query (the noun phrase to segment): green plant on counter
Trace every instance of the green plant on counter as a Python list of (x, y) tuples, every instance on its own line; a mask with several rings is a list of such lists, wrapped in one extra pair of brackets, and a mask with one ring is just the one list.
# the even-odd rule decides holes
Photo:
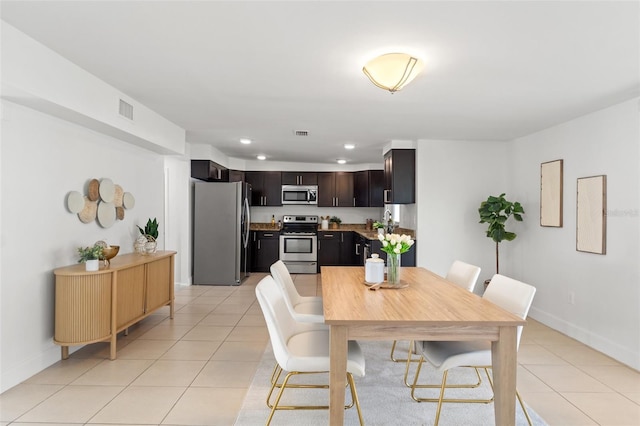
[(89, 260), (99, 260), (103, 255), (103, 247), (100, 245), (95, 245), (90, 247), (80, 247), (77, 249), (80, 257), (77, 263), (84, 263)]
[(153, 221), (149, 218), (147, 222), (144, 229), (139, 226), (137, 226), (139, 230), (142, 235), (149, 235), (156, 239), (158, 238), (158, 227), (159, 225), (156, 218), (154, 218)]
[(338, 225), (341, 224), (342, 220), (338, 217), (336, 216), (332, 216), (329, 220), (330, 222), (338, 224)]
[(378, 229), (385, 228), (385, 225), (382, 223), (378, 221), (375, 221), (372, 226), (373, 226), (374, 229)]

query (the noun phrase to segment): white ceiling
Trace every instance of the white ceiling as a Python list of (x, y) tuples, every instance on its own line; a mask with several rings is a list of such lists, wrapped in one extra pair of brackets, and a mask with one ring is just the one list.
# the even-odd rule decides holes
[[(334, 163), (337, 158), (346, 158), (349, 163), (380, 163), (382, 146), (393, 140), (446, 139), (483, 140), (507, 140), (526, 135), (640, 94), (640, 9), (638, 1), (510, 1), (336, 2), (102, 1), (16, 1), (1, 1), (2, 19), (187, 130), (187, 142), (209, 143), (232, 158), (253, 159), (260, 153), (275, 161)], [(400, 50), (421, 55), (426, 63), (425, 72), (403, 90), (393, 95), (372, 85), (361, 71), (362, 65), (375, 54)], [(238, 143), (240, 137), (255, 140), (249, 147)], [(308, 130), (308, 137), (294, 137), (294, 130)], [(357, 149), (347, 152), (341, 147), (346, 143), (354, 143)]]

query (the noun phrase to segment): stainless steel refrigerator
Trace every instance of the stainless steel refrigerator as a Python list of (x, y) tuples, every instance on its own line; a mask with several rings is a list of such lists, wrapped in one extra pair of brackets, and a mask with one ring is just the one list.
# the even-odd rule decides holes
[(238, 285), (249, 276), (249, 241), (251, 185), (241, 182), (228, 183), (214, 182), (196, 182), (194, 187), (193, 234), (193, 284), (202, 285)]

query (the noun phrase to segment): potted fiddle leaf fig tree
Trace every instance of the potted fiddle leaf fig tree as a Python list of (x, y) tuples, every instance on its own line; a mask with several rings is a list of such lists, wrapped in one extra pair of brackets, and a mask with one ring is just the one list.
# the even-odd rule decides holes
[[(514, 240), (517, 236), (514, 232), (507, 231), (505, 225), (508, 219), (512, 216), (517, 221), (523, 221), (524, 210), (522, 206), (519, 202), (512, 202), (505, 199), (505, 192), (498, 196), (489, 196), (486, 201), (482, 201), (478, 210), (480, 217), (480, 223), (488, 223), (488, 227), (485, 235), (496, 243), (496, 273), (499, 273), (499, 243), (505, 240), (510, 241)], [(484, 285), (486, 285), (491, 280), (487, 280)]]

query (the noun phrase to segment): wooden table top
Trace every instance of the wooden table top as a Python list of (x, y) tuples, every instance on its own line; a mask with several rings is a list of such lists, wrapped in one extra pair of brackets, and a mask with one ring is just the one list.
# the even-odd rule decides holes
[(379, 289), (372, 292), (364, 282), (364, 267), (332, 267), (322, 266), (321, 271), (322, 289), (325, 323), (332, 325), (376, 324), (450, 326), (458, 325), (507, 326), (523, 325), (527, 322), (517, 316), (423, 268), (417, 267), (402, 267), (401, 280), (407, 282), (410, 286), (400, 289)]

